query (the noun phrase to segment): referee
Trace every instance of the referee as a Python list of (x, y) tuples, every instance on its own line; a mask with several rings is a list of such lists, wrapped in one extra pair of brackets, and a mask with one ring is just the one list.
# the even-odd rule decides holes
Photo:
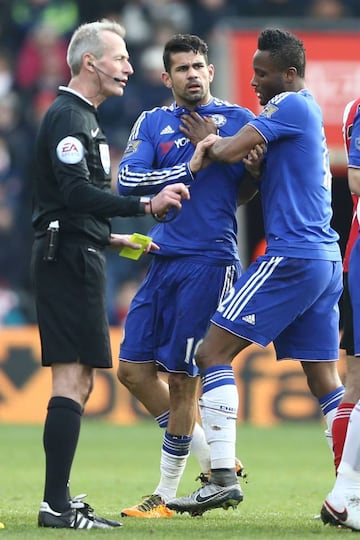
[[(126, 46), (123, 27), (113, 21), (104, 20), (82, 25), (72, 34), (67, 53), (67, 61), (71, 71), (71, 79), (67, 87), (60, 87), (58, 96), (47, 112), (40, 127), (36, 145), (36, 170), (34, 190), (33, 225), (35, 233), (31, 265), (42, 351), (42, 366), (52, 366), (52, 387), (43, 434), (46, 468), (44, 493), (38, 517), (38, 525), (42, 527), (87, 529), (120, 527), (121, 523), (96, 516), (92, 508), (79, 497), (71, 498), (68, 487), (71, 469), (78, 441), (82, 414), (93, 387), (96, 368), (110, 368), (112, 364), (108, 323), (105, 305), (105, 265), (104, 248), (141, 247), (130, 242), (128, 235), (112, 234), (110, 218), (114, 216), (139, 216), (150, 213), (162, 216), (173, 206), (179, 209), (183, 198), (189, 198), (189, 193), (184, 184), (177, 183), (167, 187), (150, 201), (135, 196), (121, 197), (111, 193), (111, 177), (109, 148), (98, 122), (97, 107), (109, 96), (122, 96), (129, 77), (133, 72)], [(149, 248), (158, 249), (153, 243)]]

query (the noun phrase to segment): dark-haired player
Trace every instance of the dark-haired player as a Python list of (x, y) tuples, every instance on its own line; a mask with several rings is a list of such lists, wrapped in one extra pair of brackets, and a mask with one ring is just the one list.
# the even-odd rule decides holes
[[(217, 130), (224, 136), (233, 134), (255, 116), (248, 110), (213, 97), (209, 91), (214, 75), (214, 66), (208, 62), (208, 45), (196, 35), (176, 35), (166, 43), (163, 55), (165, 70), (162, 75), (163, 82), (172, 91), (175, 101), (170, 105), (143, 112), (133, 127), (125, 153), (119, 168), (118, 182), (120, 194), (152, 195), (165, 186), (181, 181), (189, 186), (191, 199), (171, 221), (156, 224), (149, 234), (161, 248), (154, 256), (150, 269), (131, 304), (125, 324), (124, 337), (120, 350), (119, 379), (145, 406), (161, 427), (166, 428), (161, 453), (161, 478), (152, 495), (136, 506), (122, 510), (122, 515), (148, 518), (171, 517), (173, 513), (163, 504), (175, 496), (191, 445), (204, 473), (210, 469), (209, 451), (201, 427), (195, 423), (197, 408), (198, 369), (194, 361), (194, 354), (208, 327), (210, 317), (219, 302), (240, 274), (240, 262), (238, 253), (236, 212), (241, 191), (248, 188), (248, 176), (242, 161), (232, 165), (211, 164), (206, 170), (200, 172), (190, 159), (194, 152), (194, 145), (209, 133)], [(186, 136), (183, 131), (184, 122), (197, 124), (191, 137)], [(167, 371), (169, 387), (159, 376), (159, 370)], [(257, 190), (251, 182), (251, 195)]]
[(333, 418), (343, 393), (343, 387), (337, 371), (339, 314), (338, 303), (342, 288), (342, 265), (337, 233), (331, 228), (331, 178), (321, 110), (305, 86), (305, 52), (303, 44), (294, 34), (277, 29), (264, 29), (258, 37), (258, 46), (253, 58), (254, 74), (251, 83), (265, 109), (232, 137), (209, 136), (197, 145), (196, 152), (208, 159), (236, 165), (257, 144), (267, 144), (266, 160), (259, 184), (263, 209), (265, 234), (267, 246), (265, 255), (258, 258), (239, 279), (213, 315), (208, 333), (197, 351), (195, 358), (201, 374), (203, 393), (199, 401), (202, 421), (211, 452), (211, 480), (191, 495), (170, 501), (168, 508), (197, 515), (216, 507), (236, 507), (242, 499), (233, 465), (235, 452), (238, 395), (231, 363), (235, 355), (253, 343), (264, 347), (273, 341), (278, 360), (289, 359), (300, 361), (312, 394), (318, 399), (330, 432)]

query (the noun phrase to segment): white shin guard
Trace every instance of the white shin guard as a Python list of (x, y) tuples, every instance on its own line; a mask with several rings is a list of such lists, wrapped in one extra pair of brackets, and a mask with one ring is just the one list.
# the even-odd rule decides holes
[(236, 428), (238, 404), (238, 395), (236, 386), (232, 385), (221, 386), (222, 394), (222, 400), (217, 396), (211, 396), (212, 393), (217, 394), (219, 389), (212, 390), (208, 392), (199, 399), (199, 403), (202, 422), (207, 441), (210, 447), (211, 457), (211, 469), (224, 468), (234, 468), (235, 460)]

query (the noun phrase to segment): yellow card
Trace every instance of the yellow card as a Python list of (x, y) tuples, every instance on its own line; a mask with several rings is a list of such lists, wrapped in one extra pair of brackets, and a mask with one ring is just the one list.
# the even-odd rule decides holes
[(133, 233), (130, 238), (131, 242), (141, 245), (141, 248), (137, 249), (133, 249), (127, 246), (123, 247), (119, 253), (119, 256), (121, 256), (136, 260), (140, 258), (143, 253), (145, 248), (152, 242), (152, 238), (138, 233)]

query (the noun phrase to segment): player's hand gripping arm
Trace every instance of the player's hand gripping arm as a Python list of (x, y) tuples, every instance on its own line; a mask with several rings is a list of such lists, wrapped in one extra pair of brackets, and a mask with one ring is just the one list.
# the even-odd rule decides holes
[(264, 155), (266, 151), (266, 144), (259, 144), (255, 146), (243, 160), (246, 171), (245, 177), (241, 184), (238, 197), (238, 206), (246, 203), (253, 199), (258, 192), (258, 185), (257, 181), (260, 180), (262, 174), (264, 161)]
[(219, 137), (215, 135), (211, 135), (198, 143), (193, 154), (191, 159), (189, 163), (189, 168), (191, 172), (195, 175), (199, 171), (205, 168), (210, 164), (212, 160), (206, 155), (209, 149)]
[(207, 117), (203, 117), (193, 111), (190, 114), (182, 115), (181, 118), (182, 123), (179, 128), (182, 133), (187, 136), (191, 143), (195, 146), (209, 134), (218, 134), (218, 130), (214, 122), (211, 118)]
[(264, 157), (266, 150), (266, 144), (257, 144), (254, 148), (250, 150), (249, 154), (243, 158), (243, 162), (245, 166), (246, 170), (251, 176), (254, 180), (259, 180), (262, 174), (263, 168)]

